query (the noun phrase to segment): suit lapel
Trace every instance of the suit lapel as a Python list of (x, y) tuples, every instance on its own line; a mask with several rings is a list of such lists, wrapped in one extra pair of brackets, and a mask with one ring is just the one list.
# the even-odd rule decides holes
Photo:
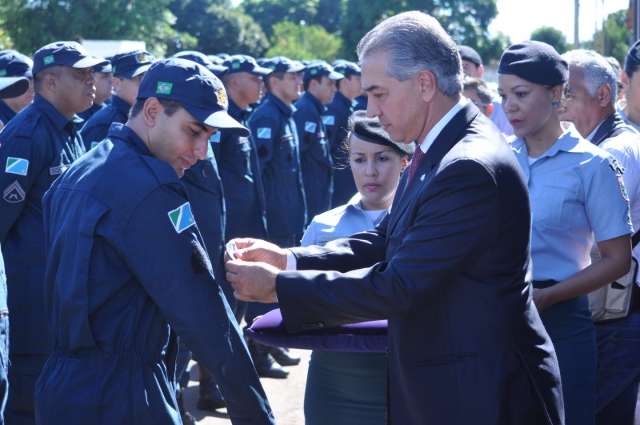
[(392, 233), (399, 220), (419, 190), (429, 183), (438, 165), (444, 157), (453, 147), (457, 143), (461, 140), (466, 129), (479, 112), (473, 104), (469, 103), (460, 110), (442, 130), (426, 153), (413, 178), (408, 187), (406, 187), (407, 176), (407, 172), (404, 173), (399, 185), (398, 191), (401, 195), (396, 195), (391, 211), (388, 229), (389, 229), (388, 235)]

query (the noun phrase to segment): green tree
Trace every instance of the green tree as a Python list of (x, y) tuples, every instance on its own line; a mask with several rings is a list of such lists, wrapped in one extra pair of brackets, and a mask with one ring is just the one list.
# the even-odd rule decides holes
[(276, 56), (281, 55), (297, 59), (323, 59), (329, 62), (334, 60), (341, 47), (341, 40), (338, 36), (330, 34), (322, 27), (317, 25), (302, 25), (291, 22), (286, 21), (275, 24), (272, 39), (271, 37), (272, 46), (267, 52), (267, 56)]
[(194, 34), (198, 39), (198, 49), (207, 53), (219, 53), (223, 52), (233, 54), (247, 54), (258, 57), (263, 55), (269, 46), (268, 40), (259, 25), (249, 16), (243, 13), (242, 9), (231, 9), (215, 5), (209, 8), (201, 21), (201, 29)]
[(29, 54), (45, 44), (58, 40), (107, 39), (123, 39), (140, 40), (146, 42), (148, 48), (157, 54), (163, 54), (168, 43), (175, 43), (184, 36), (173, 29), (175, 18), (168, 8), (170, 0), (147, 0), (143, 1), (121, 0), (69, 0), (47, 1), (19, 0), (0, 0), (0, 14), (10, 25), (6, 25), (6, 30), (13, 41), (15, 48)]
[(345, 11), (342, 20), (342, 34), (344, 42), (342, 54), (346, 57), (355, 58), (355, 49), (358, 42), (366, 32), (382, 20), (397, 13), (410, 10), (420, 10), (437, 18), (448, 33), (460, 44), (466, 44), (476, 48), (486, 61), (497, 59), (508, 41), (504, 36), (493, 39), (489, 34), (487, 29), (491, 21), (497, 14), (496, 0), (399, 0), (392, 2), (385, 0), (352, 0), (347, 2)]
[(544, 42), (554, 47), (558, 53), (562, 54), (568, 50), (568, 45), (565, 37), (563, 33), (559, 30), (553, 27), (546, 26), (542, 26), (532, 32), (531, 36), (531, 40), (534, 40)]
[(260, 26), (269, 38), (273, 35), (276, 25), (281, 22), (288, 21), (298, 24), (311, 24), (315, 23), (319, 5), (319, 0), (243, 0), (242, 6), (246, 14), (252, 17)]
[(626, 24), (627, 14), (627, 10), (621, 10), (616, 12), (609, 14), (606, 19), (602, 29), (597, 31), (594, 35), (592, 48), (597, 51), (606, 56), (613, 56), (623, 64), (629, 46), (629, 42), (631, 37), (631, 33)]

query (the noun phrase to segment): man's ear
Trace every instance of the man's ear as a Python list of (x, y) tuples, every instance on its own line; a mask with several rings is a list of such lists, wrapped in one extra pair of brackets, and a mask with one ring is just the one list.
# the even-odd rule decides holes
[(612, 104), (612, 92), (608, 84), (603, 84), (597, 89), (596, 93), (596, 97), (599, 107), (606, 107)]
[(148, 128), (154, 128), (157, 124), (159, 114), (163, 112), (164, 109), (156, 97), (152, 97), (145, 100), (142, 111), (143, 117), (145, 124)]
[(419, 91), (423, 100), (427, 103), (431, 102), (436, 93), (437, 89), (437, 80), (435, 76), (430, 70), (424, 70), (419, 72), (417, 76), (418, 88)]

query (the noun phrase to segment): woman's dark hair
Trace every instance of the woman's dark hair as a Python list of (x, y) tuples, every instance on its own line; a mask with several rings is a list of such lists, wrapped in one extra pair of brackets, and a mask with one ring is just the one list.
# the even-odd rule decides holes
[(347, 168), (349, 164), (350, 147), (351, 137), (355, 136), (364, 141), (385, 146), (391, 147), (394, 153), (402, 157), (408, 156), (412, 154), (412, 144), (409, 145), (393, 142), (389, 134), (385, 131), (377, 118), (371, 118), (366, 116), (366, 111), (356, 111), (351, 116), (349, 120), (349, 131), (344, 139), (339, 146), (339, 152), (336, 156), (335, 164), (336, 168)]

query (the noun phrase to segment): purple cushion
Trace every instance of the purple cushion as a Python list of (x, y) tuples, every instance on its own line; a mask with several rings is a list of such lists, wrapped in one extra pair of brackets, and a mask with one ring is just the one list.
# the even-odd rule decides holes
[(265, 345), (291, 348), (308, 349), (323, 351), (374, 352), (387, 352), (387, 321), (383, 320), (363, 322), (293, 334), (289, 333), (284, 326), (280, 309), (275, 309), (256, 319), (251, 326), (246, 329), (246, 333), (255, 341)]

